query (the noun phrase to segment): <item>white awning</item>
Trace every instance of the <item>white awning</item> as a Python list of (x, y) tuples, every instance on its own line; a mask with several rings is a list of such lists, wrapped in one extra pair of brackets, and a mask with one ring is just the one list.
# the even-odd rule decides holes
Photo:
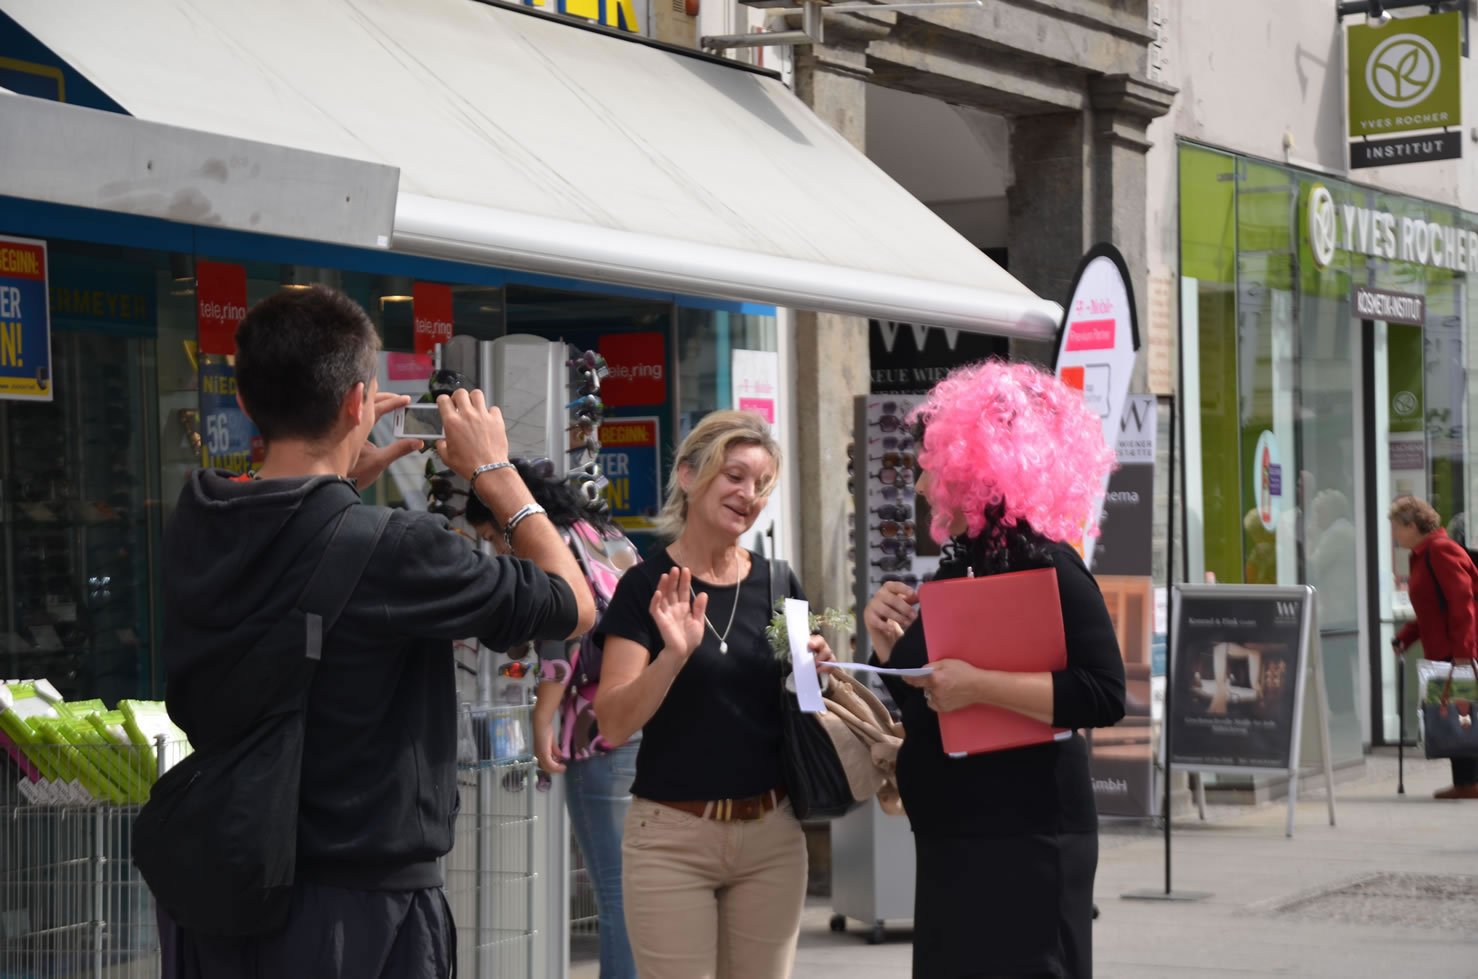
[(128, 111), (147, 120), (396, 167), (401, 172), (391, 248), (530, 271), (680, 292), (1036, 338), (1051, 337), (1061, 311), (1056, 304), (1038, 299), (883, 173), (771, 76), (638, 43), (477, 0), (253, 0), (5, 0), (5, 11)]

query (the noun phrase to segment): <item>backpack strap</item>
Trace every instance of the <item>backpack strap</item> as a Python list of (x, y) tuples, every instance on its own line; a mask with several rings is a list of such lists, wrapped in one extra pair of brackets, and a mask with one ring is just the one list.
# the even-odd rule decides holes
[(323, 638), (335, 625), (360, 581), (389, 521), (390, 509), (350, 504), (339, 517), (329, 541), (296, 605), (306, 614), (306, 657), (315, 662), (321, 659)]
[(573, 553), (591, 591), (593, 600), (596, 606), (597, 617), (605, 611), (608, 603), (601, 595), (599, 590), (596, 586), (591, 566), (591, 561), (585, 540), (578, 529), (573, 527), (564, 532), (568, 545)]

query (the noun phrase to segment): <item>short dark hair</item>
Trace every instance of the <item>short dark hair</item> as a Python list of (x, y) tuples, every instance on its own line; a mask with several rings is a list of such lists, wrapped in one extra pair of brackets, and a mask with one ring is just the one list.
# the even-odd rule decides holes
[(236, 329), (236, 381), (244, 406), (266, 442), (288, 438), (317, 441), (331, 434), (344, 398), (357, 383), (368, 384), (376, 375), (380, 341), (371, 320), (357, 303), (338, 290), (316, 285), (306, 289), (282, 291), (254, 305)]

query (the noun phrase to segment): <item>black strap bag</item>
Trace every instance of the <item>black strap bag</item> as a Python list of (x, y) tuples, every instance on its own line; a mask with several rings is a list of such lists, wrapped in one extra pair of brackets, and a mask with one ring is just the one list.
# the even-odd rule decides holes
[(230, 688), (237, 697), (221, 708), (232, 712), (219, 729), (230, 733), (197, 749), (159, 779), (133, 825), (133, 860), (158, 903), (181, 927), (204, 935), (241, 937), (267, 934), (283, 926), (290, 910), (296, 871), (297, 824), (307, 696), (324, 641), (353, 593), (386, 526), (391, 511), (350, 503), (337, 518), (328, 544), (297, 602), (232, 669)]
[[(868, 797), (857, 799), (835, 742), (814, 714), (802, 712), (789, 675), (781, 685), (783, 732), (781, 765), (783, 780), (795, 815), (798, 819), (825, 820), (842, 816), (866, 802)], [(770, 563), (770, 609), (773, 615), (780, 598), (785, 597), (779, 589), (779, 580), (789, 581), (791, 574), (788, 562), (773, 559)]]
[[(1478, 758), (1478, 728), (1473, 724), (1474, 703), (1468, 700), (1452, 698), (1453, 682), (1459, 660), (1455, 656), (1450, 665), (1448, 677), (1439, 701), (1435, 704), (1426, 701), (1427, 692), (1423, 689), (1420, 697), (1424, 747), (1426, 758)], [(1447, 621), (1448, 603), (1432, 566), (1429, 549), (1425, 555), (1428, 572), (1436, 588), (1445, 626)], [(1474, 674), (1478, 680), (1478, 659), (1472, 659)]]

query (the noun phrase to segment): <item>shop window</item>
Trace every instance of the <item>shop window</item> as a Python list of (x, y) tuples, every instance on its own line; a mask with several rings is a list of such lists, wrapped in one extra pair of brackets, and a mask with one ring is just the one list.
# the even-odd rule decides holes
[(0, 673), (9, 677), (50, 679), (67, 699), (117, 699), (158, 696), (151, 653), (156, 636), (158, 579), (151, 562), (158, 549), (162, 515), (159, 507), (155, 332), (160, 318), (158, 286), (170, 262), (164, 253), (49, 240), (52, 401), (0, 401), (0, 538), (3, 542), (4, 599), (0, 611)]

